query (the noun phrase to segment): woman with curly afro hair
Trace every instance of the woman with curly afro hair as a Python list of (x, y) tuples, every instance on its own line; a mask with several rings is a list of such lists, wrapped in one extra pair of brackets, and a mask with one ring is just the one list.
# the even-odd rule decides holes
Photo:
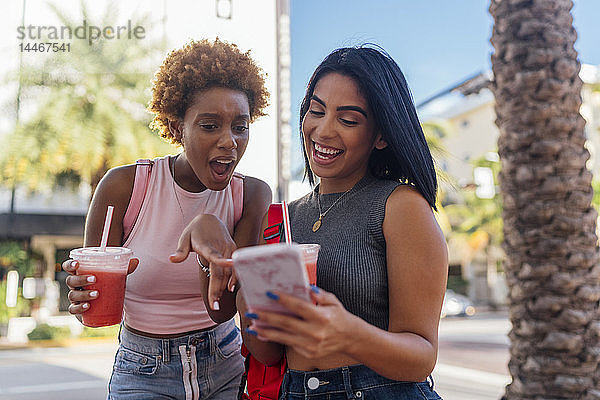
[[(261, 221), (271, 200), (271, 192), (267, 184), (258, 179), (234, 174), (234, 170), (246, 150), (251, 122), (263, 115), (268, 101), (263, 72), (246, 52), (241, 52), (235, 45), (218, 40), (193, 41), (169, 54), (155, 75), (149, 109), (155, 115), (151, 125), (164, 139), (183, 146), (180, 154), (110, 169), (102, 179), (93, 197), (86, 221), (84, 246), (99, 246), (104, 216), (108, 205), (115, 206), (109, 240), (109, 246), (123, 246), (133, 249), (137, 258), (130, 261), (119, 346), (109, 386), (109, 399), (230, 399), (236, 397), (244, 367), (240, 352), (241, 338), (232, 318), (236, 312), (234, 283), (227, 286), (231, 272), (231, 254), (236, 248), (257, 244)], [(96, 281), (93, 275), (76, 275), (78, 263), (67, 259), (62, 268), (71, 274), (67, 279), (71, 313), (79, 317), (94, 306), (94, 299), (104, 294), (84, 287)], [(206, 229), (187, 234), (185, 227), (193, 221)], [(197, 256), (187, 257), (192, 247)]]

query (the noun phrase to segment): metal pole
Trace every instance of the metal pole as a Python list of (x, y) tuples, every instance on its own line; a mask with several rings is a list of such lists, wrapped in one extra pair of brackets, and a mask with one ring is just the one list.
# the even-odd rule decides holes
[[(22, 77), (23, 55), (22, 50), (19, 54), (19, 76), (16, 97), (16, 103), (15, 132), (18, 128), (20, 123), (20, 101), (22, 86)], [(17, 177), (13, 176), (13, 181), (11, 189), (11, 197), (10, 208), (9, 215), (10, 213), (9, 223), (12, 224), (13, 220), (13, 216), (15, 209), (16, 178)], [(23, 0), (22, 5), (22, 13), (21, 26), (25, 26), (25, 20), (26, 0)], [(24, 41), (21, 39), (21, 43)]]
[(291, 60), (290, 49), (290, 4), (289, 0), (276, 0), (276, 19), (277, 73), (277, 155), (277, 189), (276, 191), (277, 201), (287, 200), (289, 183), (291, 176), (291, 161), (290, 152), (291, 130), (290, 122), (291, 116), (290, 69)]
[(163, 15), (161, 23), (162, 23), (162, 41), (161, 46), (162, 44), (162, 50), (163, 54), (166, 54), (167, 50), (167, 0), (163, 0)]

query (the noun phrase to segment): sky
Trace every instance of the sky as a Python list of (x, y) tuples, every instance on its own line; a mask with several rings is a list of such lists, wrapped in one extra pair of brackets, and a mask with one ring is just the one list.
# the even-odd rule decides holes
[[(493, 49), (489, 41), (493, 22), (488, 10), (489, 0), (424, 0), (420, 1), (358, 0), (291, 0), (292, 104), (299, 104), (310, 75), (321, 60), (335, 48), (369, 42), (382, 46), (395, 60), (403, 70), (417, 104), (431, 96), (479, 72), (491, 68), (490, 58)], [(579, 35), (575, 46), (582, 62), (596, 65), (600, 65), (600, 47), (597, 42), (600, 37), (600, 0), (575, 0), (573, 9), (574, 23)]]

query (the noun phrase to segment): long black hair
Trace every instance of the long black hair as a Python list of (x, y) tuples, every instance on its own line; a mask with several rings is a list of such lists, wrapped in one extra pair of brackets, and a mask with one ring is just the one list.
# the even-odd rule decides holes
[[(409, 88), (405, 78), (396, 62), (382, 50), (364, 45), (357, 47), (337, 49), (325, 58), (314, 72), (309, 82), (300, 110), (300, 127), (301, 143), (304, 143), (302, 128), (302, 122), (308, 110), (315, 86), (322, 77), (330, 73), (338, 73), (354, 79), (368, 103), (374, 117), (376, 131), (381, 134), (387, 145), (383, 150), (374, 149), (369, 160), (369, 171), (378, 178), (396, 180), (413, 185), (422, 195), (433, 209), (436, 209), (437, 179), (432, 157), (419, 121)], [(306, 149), (302, 146), (305, 163), (305, 176), (312, 186), (315, 180), (308, 159)]]

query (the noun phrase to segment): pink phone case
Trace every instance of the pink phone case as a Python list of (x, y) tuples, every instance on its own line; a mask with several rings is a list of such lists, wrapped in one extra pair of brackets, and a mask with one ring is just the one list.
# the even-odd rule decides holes
[(292, 314), (289, 310), (267, 297), (265, 292), (276, 290), (291, 294), (307, 301), (311, 301), (309, 293), (310, 289), (307, 273), (304, 264), (302, 251), (298, 246), (279, 243), (273, 244), (256, 246), (239, 249), (233, 253), (233, 261), (235, 273), (241, 285), (241, 289), (247, 305), (250, 310), (258, 310), (262, 309), (270, 311)]

